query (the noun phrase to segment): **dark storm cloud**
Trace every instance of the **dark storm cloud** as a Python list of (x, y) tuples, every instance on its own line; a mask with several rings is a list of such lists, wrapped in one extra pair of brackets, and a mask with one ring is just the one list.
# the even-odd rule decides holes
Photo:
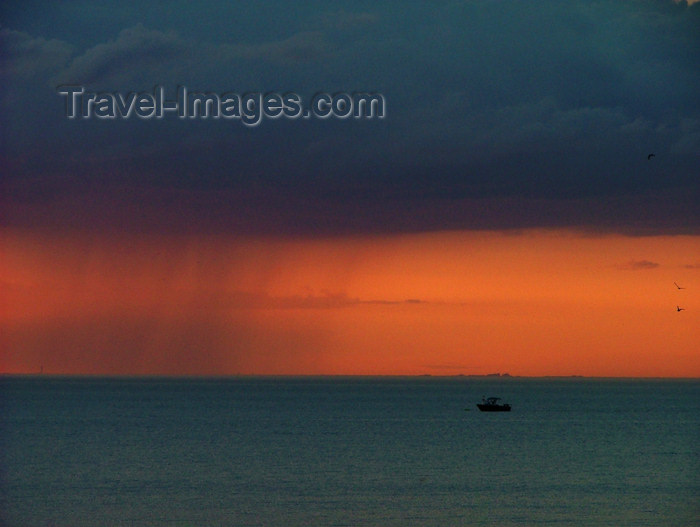
[[(9, 20), (18, 27), (3, 28), (2, 109), (10, 133), (3, 146), (10, 200), (8, 223), (22, 225), (30, 213), (48, 222), (72, 224), (76, 221), (59, 212), (69, 203), (106, 211), (95, 223), (161, 228), (164, 223), (253, 232), (370, 232), (465, 228), (565, 226), (633, 232), (697, 232), (700, 222), (694, 203), (700, 200), (697, 153), (700, 149), (700, 32), (700, 6), (668, 1), (610, 2), (447, 2), (356, 5), (339, 2), (292, 8), (271, 2), (257, 8), (206, 2), (194, 10), (163, 17), (152, 7), (121, 9), (114, 21), (101, 12), (102, 31), (95, 33), (93, 23), (69, 33), (85, 15), (73, 10), (52, 33), (44, 23), (19, 14)], [(232, 121), (129, 120), (125, 121), (66, 120), (56, 84), (84, 84), (88, 90), (149, 91), (158, 83), (173, 93), (178, 85), (209, 92), (294, 91), (308, 98), (316, 92), (375, 91), (387, 97), (387, 117), (383, 120), (268, 120), (251, 129)], [(143, 196), (161, 196), (148, 206)]]
[(125, 82), (131, 82), (141, 87), (148, 87), (193, 71), (206, 75), (241, 61), (267, 61), (286, 64), (311, 60), (326, 53), (323, 33), (309, 31), (294, 34), (282, 40), (252, 44), (214, 44), (182, 38), (172, 31), (164, 32), (147, 28), (140, 23), (133, 27), (122, 30), (114, 40), (94, 46), (72, 60), (69, 66), (51, 81), (52, 85), (77, 84), (108, 89), (113, 86), (123, 86)]
[(54, 39), (49, 40), (39, 37), (33, 37), (26, 33), (5, 28), (0, 28), (0, 47), (3, 51), (0, 57), (0, 71), (2, 76), (8, 79), (12, 78), (16, 81), (25, 81), (39, 75), (44, 75), (49, 72), (59, 69), (65, 64), (73, 53), (75, 49), (70, 44)]
[(186, 60), (187, 46), (172, 32), (163, 32), (156, 30), (150, 30), (139, 24), (133, 27), (122, 30), (114, 40), (96, 45), (73, 59), (69, 66), (56, 77), (51, 80), (51, 84), (55, 86), (63, 84), (79, 84), (89, 86), (101, 86), (106, 82), (118, 80), (122, 81), (125, 74), (136, 78), (153, 75), (152, 69), (165, 65), (171, 67), (176, 65), (178, 61)]

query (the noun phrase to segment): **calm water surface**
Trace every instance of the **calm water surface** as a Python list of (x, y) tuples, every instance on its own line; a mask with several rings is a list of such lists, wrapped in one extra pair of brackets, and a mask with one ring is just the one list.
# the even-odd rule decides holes
[[(484, 378), (320, 378), (136, 379), (8, 377), (0, 379), (0, 479), (0, 525), (11, 527), (148, 526), (540, 526), (632, 526), (687, 527), (700, 525), (700, 380), (620, 380)], [(474, 404), (484, 395), (499, 395), (514, 406), (511, 413), (481, 413)]]

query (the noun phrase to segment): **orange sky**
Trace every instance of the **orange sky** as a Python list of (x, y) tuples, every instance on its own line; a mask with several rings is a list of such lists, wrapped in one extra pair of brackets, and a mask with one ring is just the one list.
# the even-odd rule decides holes
[[(67, 374), (482, 374), (507, 371), (513, 375), (700, 376), (700, 236), (631, 237), (583, 234), (560, 230), (511, 232), (451, 232), (414, 235), (285, 241), (181, 236), (65, 237), (22, 231), (2, 231), (2, 294), (0, 371), (8, 373), (39, 372)], [(676, 290), (674, 280), (687, 289)], [(676, 304), (687, 309), (676, 313)]]

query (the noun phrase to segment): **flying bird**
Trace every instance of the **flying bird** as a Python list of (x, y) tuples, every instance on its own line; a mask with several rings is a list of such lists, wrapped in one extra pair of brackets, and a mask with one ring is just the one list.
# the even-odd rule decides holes
[(677, 312), (679, 312), (685, 310), (685, 308), (680, 308), (678, 305), (677, 308)]
[(681, 290), (686, 288), (684, 287), (679, 286), (675, 281), (674, 284), (677, 288), (677, 289)]
[(651, 160), (652, 157), (655, 157), (655, 154), (654, 153), (650, 153), (649, 155), (648, 153), (647, 160)]

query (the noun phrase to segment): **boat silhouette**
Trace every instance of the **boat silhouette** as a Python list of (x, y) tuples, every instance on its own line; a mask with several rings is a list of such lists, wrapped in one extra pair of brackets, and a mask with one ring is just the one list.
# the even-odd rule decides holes
[(495, 397), (482, 397), (482, 402), (477, 404), (480, 411), (490, 412), (503, 411), (511, 411), (511, 405), (507, 403), (500, 403), (501, 398)]

